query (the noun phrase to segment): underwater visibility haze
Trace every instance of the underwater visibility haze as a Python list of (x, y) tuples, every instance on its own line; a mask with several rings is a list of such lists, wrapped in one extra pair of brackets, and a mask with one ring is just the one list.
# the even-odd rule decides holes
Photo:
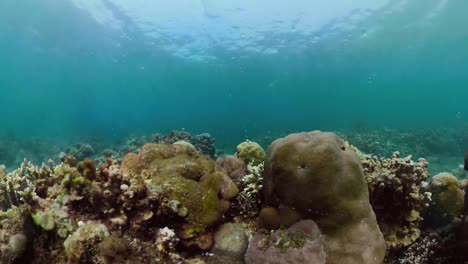
[(219, 140), (242, 139), (261, 134), (315, 129), (338, 130), (362, 124), (368, 127), (411, 128), (437, 128), (465, 124), (468, 118), (463, 107), (467, 95), (466, 84), (467, 43), (463, 1), (329, 1), (322, 3), (271, 1), (184, 1), (173, 3), (165, 1), (93, 1), (89, 0), (57, 1), (18, 1), (5, 0), (0, 5), (1, 99), (2, 131), (24, 137), (33, 136), (65, 138), (87, 135), (104, 138), (138, 132), (145, 133), (184, 128), (191, 131), (211, 132)]
[[(464, 228), (466, 174), (462, 167), (468, 143), (468, 2), (463, 0), (358, 0), (305, 1), (191, 0), (174, 1), (152, 0), (1, 0), (0, 5), (0, 161), (6, 167), (0, 171), (0, 219), (9, 219), (0, 232), (0, 263), (111, 263), (269, 263), (275, 259), (286, 262), (296, 257), (305, 263), (462, 263), (468, 259), (462, 252), (468, 245), (468, 223)], [(358, 253), (341, 254), (336, 245), (363, 231), (369, 240), (355, 242)], [(327, 203), (318, 207), (311, 201), (325, 201), (329, 198), (336, 202), (332, 207), (354, 219), (367, 219), (359, 231), (354, 223), (334, 216)], [(351, 198), (325, 188), (330, 184), (357, 186)], [(22, 230), (21, 216), (30, 211), (36, 230)], [(309, 167), (326, 169), (318, 175), (334, 175), (328, 182), (314, 177)], [(362, 201), (362, 209), (345, 204), (345, 200)], [(284, 233), (256, 234), (261, 228)], [(313, 132), (302, 134), (293, 133), (316, 130), (329, 131), (336, 134)], [(167, 183), (161, 175), (177, 175)], [(45, 244), (31, 246), (32, 237)], [(89, 205), (99, 201), (98, 213)], [(144, 175), (146, 181), (135, 180), (134, 175)], [(299, 180), (306, 176), (317, 185)], [(265, 248), (251, 246), (261, 240)], [(294, 197), (294, 188), (305, 197)], [(165, 186), (162, 191), (155, 191), (153, 186)], [(242, 234), (232, 240), (227, 234)], [(139, 257), (126, 257), (131, 252)]]

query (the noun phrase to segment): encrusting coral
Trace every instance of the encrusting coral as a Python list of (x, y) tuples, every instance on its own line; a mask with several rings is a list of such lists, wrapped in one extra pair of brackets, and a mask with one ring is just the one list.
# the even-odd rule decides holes
[(365, 176), (369, 187), (370, 201), (375, 211), (380, 228), (385, 238), (389, 250), (396, 250), (411, 244), (420, 236), (421, 232), (422, 215), (424, 211), (429, 205), (431, 198), (431, 193), (427, 191), (427, 180), (429, 176), (427, 169), (428, 165), (427, 160), (421, 159), (414, 163), (411, 156), (402, 159), (397, 151), (390, 158), (379, 158), (375, 156), (360, 154), (361, 161)]

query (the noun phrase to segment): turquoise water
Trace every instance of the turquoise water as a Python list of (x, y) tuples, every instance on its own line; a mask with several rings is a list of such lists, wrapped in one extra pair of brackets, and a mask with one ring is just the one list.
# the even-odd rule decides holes
[[(183, 1), (174, 4), (166, 1), (94, 0), (2, 0), (0, 4), (0, 131), (8, 145), (9, 138), (43, 140), (47, 146), (90, 139), (110, 143), (133, 134), (148, 134), (176, 129), (185, 129), (194, 133), (209, 132), (217, 139), (217, 147), (232, 148), (244, 139), (278, 135), (290, 132), (315, 129), (338, 131), (362, 127), (376, 129), (433, 129), (450, 128), (461, 131), (468, 124), (468, 73), (468, 18), (465, 14), (468, 2), (462, 0), (360, 1), (335, 0), (324, 3), (301, 1)], [(462, 156), (461, 147), (448, 149), (443, 157)], [(454, 144), (468, 144), (463, 138)], [(456, 158), (450, 165), (457, 166)], [(29, 153), (26, 144), (25, 157)]]

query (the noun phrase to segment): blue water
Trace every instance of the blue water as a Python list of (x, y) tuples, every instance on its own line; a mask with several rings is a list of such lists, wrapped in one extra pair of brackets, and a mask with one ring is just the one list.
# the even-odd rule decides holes
[(148, 134), (182, 128), (194, 133), (209, 132), (216, 138), (219, 145), (232, 147), (244, 139), (304, 130), (345, 130), (361, 125), (371, 128), (462, 128), (468, 123), (468, 53), (467, 0), (393, 0), (357, 1), (345, 0), (323, 1), (267, 1), (191, 0), (183, 1), (103, 0), (1, 0), (0, 6), (0, 134), (17, 138), (36, 138), (60, 142), (92, 138), (105, 142), (135, 134)]

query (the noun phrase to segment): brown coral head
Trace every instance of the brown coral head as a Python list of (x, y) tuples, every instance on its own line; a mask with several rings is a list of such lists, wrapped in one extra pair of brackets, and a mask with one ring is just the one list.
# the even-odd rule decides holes
[(268, 230), (274, 230), (279, 228), (280, 224), (280, 216), (279, 212), (276, 208), (272, 207), (266, 207), (261, 210), (259, 217), (259, 225), (264, 228)]
[(352, 151), (343, 147), (345, 143), (333, 133), (313, 131), (292, 134), (273, 142), (270, 146), (265, 164), (264, 181), (266, 199), (268, 203), (273, 203), (278, 197), (284, 205), (293, 207), (299, 210), (327, 210), (336, 206), (335, 197), (338, 193), (349, 200), (366, 198), (368, 192), (360, 162), (356, 154)]

